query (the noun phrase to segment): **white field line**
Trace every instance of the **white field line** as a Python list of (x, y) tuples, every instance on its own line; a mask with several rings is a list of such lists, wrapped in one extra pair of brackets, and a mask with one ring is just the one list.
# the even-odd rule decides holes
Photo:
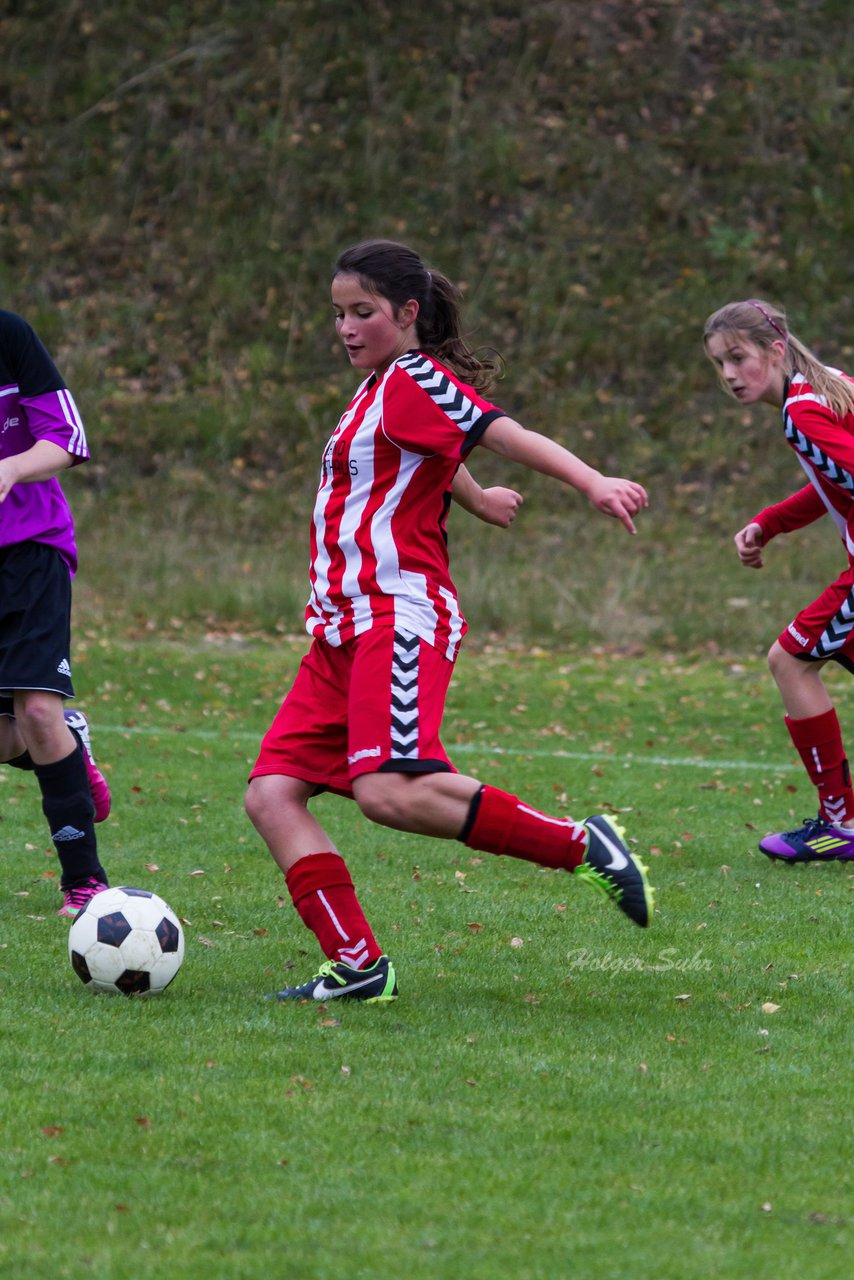
[[(556, 750), (547, 750), (519, 745), (508, 747), (476, 742), (452, 743), (446, 750), (451, 758), (457, 755), (514, 756), (616, 765), (625, 768), (634, 766), (683, 768), (710, 771), (756, 771), (787, 772), (803, 769), (799, 763), (733, 759), (714, 759), (691, 756), (675, 757), (629, 753), (621, 754), (615, 753)], [(167, 726), (124, 726), (89, 722), (96, 737), (102, 733), (156, 737), (166, 735), (179, 739), (210, 741), (236, 740), (254, 743), (259, 747), (263, 732), (236, 731), (229, 734), (196, 728), (180, 729)]]

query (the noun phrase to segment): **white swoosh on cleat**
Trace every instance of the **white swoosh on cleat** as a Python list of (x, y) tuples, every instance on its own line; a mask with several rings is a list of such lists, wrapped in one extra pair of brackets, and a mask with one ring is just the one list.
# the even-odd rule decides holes
[(613, 870), (618, 871), (624, 869), (629, 866), (629, 860), (623, 851), (603, 834), (600, 830), (597, 833), (599, 837), (607, 847), (611, 855), (612, 861), (603, 868), (605, 870)]
[(353, 983), (349, 983), (345, 986), (336, 985), (333, 987), (327, 987), (325, 980), (319, 984), (314, 990), (312, 994), (313, 998), (319, 1000), (340, 996), (362, 988), (376, 982), (376, 974), (374, 974), (361, 982)]

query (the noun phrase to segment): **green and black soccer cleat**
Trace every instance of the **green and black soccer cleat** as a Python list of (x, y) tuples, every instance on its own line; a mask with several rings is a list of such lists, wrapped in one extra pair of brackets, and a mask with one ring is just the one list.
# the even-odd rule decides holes
[(397, 998), (398, 990), (395, 971), (392, 963), (387, 956), (381, 956), (373, 965), (365, 969), (354, 969), (344, 963), (329, 961), (322, 964), (317, 974), (307, 982), (297, 987), (290, 987), (276, 993), (276, 1000), (311, 1000), (321, 1002), (336, 999), (360, 1000), (369, 1003), (390, 1002)]
[(588, 831), (589, 843), (581, 863), (575, 870), (575, 875), (590, 883), (611, 898), (628, 917), (641, 927), (648, 927), (652, 920), (654, 905), (654, 891), (647, 878), (647, 868), (628, 848), (623, 830), (615, 820), (604, 815), (597, 815), (587, 819), (583, 824)]

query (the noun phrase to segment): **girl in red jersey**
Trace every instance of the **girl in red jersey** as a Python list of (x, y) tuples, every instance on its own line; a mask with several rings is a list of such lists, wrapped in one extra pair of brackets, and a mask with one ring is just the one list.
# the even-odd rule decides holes
[(363, 380), (325, 447), (311, 530), (311, 590), (305, 622), (314, 642), (264, 740), (247, 789), (246, 809), (282, 871), (298, 914), (317, 938), (327, 960), (307, 983), (278, 992), (279, 999), (388, 1001), (398, 995), (394, 967), (377, 942), (359, 904), (345, 861), (308, 808), (312, 796), (325, 788), (353, 798), (368, 819), (394, 829), (461, 841), (473, 850), (509, 855), (579, 874), (599, 887), (642, 927), (650, 923), (653, 899), (644, 868), (629, 850), (615, 821), (600, 814), (583, 823), (542, 814), (508, 793), (456, 772), (439, 739), (445, 697), (465, 625), (449, 573), (445, 523), (451, 490), (469, 509), (486, 506), (487, 518), (507, 524), (516, 508), (510, 491), (480, 491), (460, 465), (476, 444), (558, 479), (635, 533), (633, 518), (648, 502), (640, 484), (603, 475), (550, 439), (522, 427), (484, 396), (494, 370), (471, 351), (461, 336), (457, 291), (443, 274), (428, 270), (413, 250), (382, 239), (357, 245), (341, 254), (333, 272), (332, 297), (337, 334)]
[(741, 563), (754, 570), (763, 567), (763, 549), (773, 537), (799, 529), (828, 514), (839, 529), (849, 562), (838, 578), (798, 614), (772, 645), (767, 658), (785, 709), (787, 730), (818, 793), (819, 817), (806, 820), (801, 829), (766, 836), (758, 846), (769, 858), (797, 862), (854, 859), (854, 793), (837, 715), (821, 674), (825, 664), (833, 660), (854, 673), (854, 379), (825, 365), (789, 330), (783, 311), (766, 302), (753, 299), (729, 304), (714, 313), (705, 323), (704, 348), (718, 370), (724, 387), (742, 404), (766, 403), (782, 410), (783, 433), (808, 477), (808, 484), (784, 500), (761, 511), (734, 536)]

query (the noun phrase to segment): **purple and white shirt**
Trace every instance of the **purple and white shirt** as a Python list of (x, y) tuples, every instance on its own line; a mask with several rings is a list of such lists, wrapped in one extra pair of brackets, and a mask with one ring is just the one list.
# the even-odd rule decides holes
[[(47, 440), (65, 449), (75, 465), (88, 459), (89, 453), (84, 426), (73, 398), (46, 349), (30, 325), (16, 314), (0, 309), (0, 460), (23, 453), (40, 440)], [(27, 541), (41, 542), (57, 548), (73, 576), (77, 566), (77, 548), (71, 511), (58, 480), (54, 479), (16, 484), (0, 506), (0, 548)]]

